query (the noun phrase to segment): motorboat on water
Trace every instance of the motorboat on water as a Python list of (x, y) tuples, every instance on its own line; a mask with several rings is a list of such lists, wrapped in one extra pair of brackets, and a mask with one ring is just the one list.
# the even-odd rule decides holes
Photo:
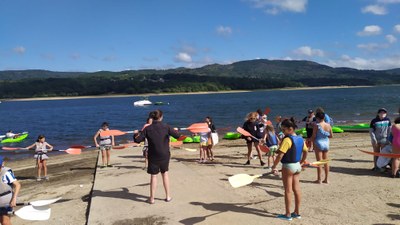
[(152, 105), (153, 103), (147, 99), (143, 99), (143, 100), (136, 101), (132, 104), (135, 106), (139, 106)]

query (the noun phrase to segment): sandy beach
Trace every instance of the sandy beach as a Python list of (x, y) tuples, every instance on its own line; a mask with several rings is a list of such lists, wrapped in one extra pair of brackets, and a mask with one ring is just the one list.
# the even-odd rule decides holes
[[(255, 91), (266, 91), (263, 89), (259, 90), (234, 90), (230, 91), (202, 92), (192, 92), (170, 93), (162, 93), (132, 94), (119, 94), (107, 95), (85, 96), (74, 96), (66, 97), (68, 96), (58, 97), (42, 97), (24, 98), (8, 99), (4, 99), (4, 101), (34, 101), (55, 100), (78, 99), (103, 98), (107, 98), (130, 97), (146, 97), (157, 96), (180, 95), (188, 95), (211, 94), (234, 93), (239, 93)], [(350, 88), (358, 88), (373, 87), (371, 86), (321, 86), (317, 87), (293, 87), (273, 89), (266, 89), (269, 90), (283, 90), (287, 91), (300, 90), (308, 90), (327, 89)]]
[[(174, 200), (169, 203), (163, 202), (162, 182), (159, 181), (155, 205), (147, 204), (149, 176), (142, 170), (141, 147), (113, 151), (114, 168), (109, 168), (96, 171), (97, 151), (88, 151), (80, 155), (62, 155), (51, 157), (49, 161), (50, 182), (35, 182), (34, 177), (34, 161), (30, 159), (8, 163), (22, 184), (20, 201), (28, 201), (53, 198), (63, 196), (62, 200), (52, 205), (52, 214), (50, 220), (34, 222), (22, 220), (14, 215), (12, 221), (14, 225), (31, 224), (86, 224), (89, 215), (91, 221), (87, 224), (111, 224), (116, 225), (133, 224), (284, 224), (288, 222), (275, 219), (276, 215), (284, 212), (284, 204), (282, 182), (279, 177), (271, 176), (258, 179), (250, 185), (235, 189), (230, 186), (227, 180), (229, 176), (240, 173), (257, 174), (268, 172), (268, 170), (261, 167), (258, 160), (252, 160), (249, 166), (244, 166), (246, 149), (244, 140), (222, 140), (215, 148), (216, 160), (205, 164), (197, 164), (198, 152), (191, 152), (180, 149), (173, 149), (170, 170), (172, 192)], [(303, 196), (301, 213), (302, 219), (290, 223), (301, 224), (400, 224), (400, 198), (399, 179), (388, 178), (388, 173), (372, 172), (372, 157), (356, 149), (371, 149), (368, 133), (337, 133), (332, 140), (330, 153), (331, 163), (330, 184), (315, 184), (316, 172), (315, 168), (307, 168), (301, 175), (301, 185)], [(308, 161), (315, 161), (314, 153), (310, 153)], [(188, 144), (183, 147), (196, 148), (197, 144)], [(92, 197), (92, 204), (89, 209), (88, 202)], [(90, 195), (94, 182), (95, 184), (92, 196)]]

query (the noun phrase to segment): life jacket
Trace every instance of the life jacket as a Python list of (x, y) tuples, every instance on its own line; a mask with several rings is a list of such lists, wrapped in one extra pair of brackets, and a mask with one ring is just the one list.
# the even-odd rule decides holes
[(301, 159), (304, 142), (303, 138), (300, 136), (287, 136), (284, 138), (290, 138), (292, 142), (292, 145), (290, 149), (286, 152), (281, 160), (281, 163), (296, 163), (300, 161)]
[(268, 136), (267, 143), (266, 143), (268, 147), (275, 146), (273, 145), (278, 145), (278, 141), (276, 136), (274, 132), (268, 132)]
[(0, 183), (0, 207), (4, 207), (8, 206), (11, 200), (12, 196), (12, 187), (8, 184), (3, 182), (2, 179), (10, 168), (6, 167), (2, 167), (1, 169), (0, 178), (1, 178)]

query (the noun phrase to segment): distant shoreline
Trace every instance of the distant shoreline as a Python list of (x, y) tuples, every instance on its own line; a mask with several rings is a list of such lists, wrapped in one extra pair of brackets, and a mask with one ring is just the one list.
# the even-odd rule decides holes
[(3, 101), (37, 101), (58, 100), (83, 99), (106, 98), (131, 97), (142, 97), (146, 96), (150, 97), (155, 96), (180, 95), (190, 95), (213, 94), (236, 93), (241, 93), (257, 91), (261, 91), (272, 90), (270, 91), (279, 90), (286, 91), (301, 90), (330, 89), (353, 88), (358, 88), (375, 87), (373, 86), (320, 86), (316, 87), (295, 87), (281, 88), (273, 89), (251, 90), (243, 90), (223, 91), (201, 92), (186, 92), (166, 93), (162, 93), (158, 94), (154, 93), (142, 94), (127, 94), (107, 95), (85, 96), (75, 96), (67, 97), (69, 96), (51, 97), (43, 97), (25, 98), (7, 99), (3, 99)]

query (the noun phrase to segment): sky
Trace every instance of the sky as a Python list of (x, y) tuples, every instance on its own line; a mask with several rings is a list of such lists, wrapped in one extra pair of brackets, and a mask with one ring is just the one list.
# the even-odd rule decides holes
[(283, 60), (308, 60), (334, 67), (345, 67), (380, 70), (396, 68), (400, 68), (400, 0), (0, 0), (0, 70), (41, 69), (56, 71), (80, 71), (84, 72), (136, 70), (143, 69), (165, 69), (181, 67), (195, 68), (210, 64), (228, 64), (239, 61), (256, 59)]

